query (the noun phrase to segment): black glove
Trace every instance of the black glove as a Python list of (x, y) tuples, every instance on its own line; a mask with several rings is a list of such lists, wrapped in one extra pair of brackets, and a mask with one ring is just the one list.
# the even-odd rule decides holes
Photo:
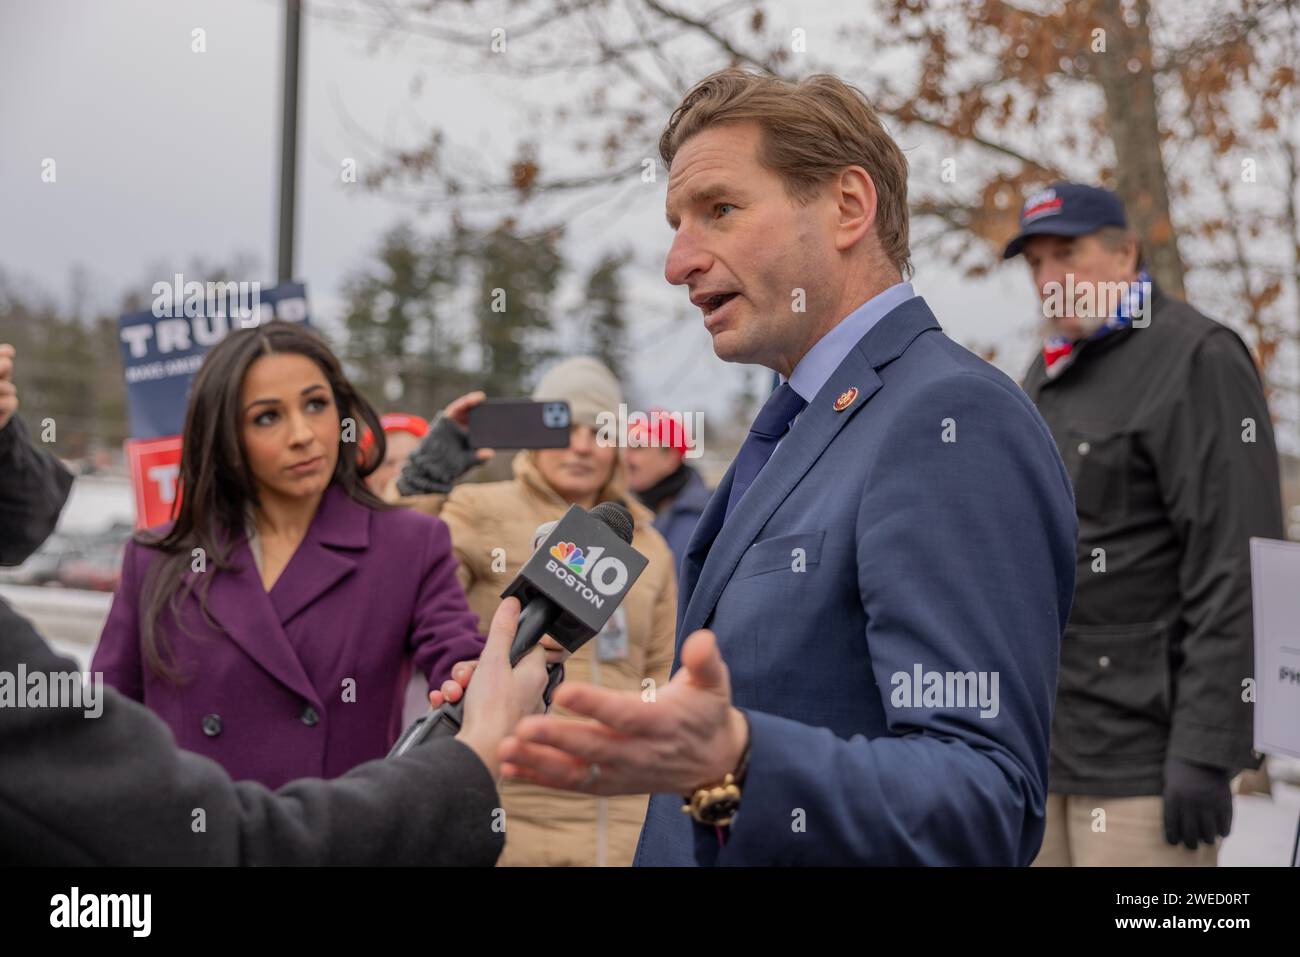
[(475, 450), (471, 448), (468, 435), (462, 428), (441, 413), (406, 463), (396, 483), (398, 491), (403, 496), (436, 493), (448, 493), (457, 479), (482, 461)]
[(1172, 845), (1182, 844), (1189, 849), (1195, 850), (1199, 842), (1212, 845), (1217, 837), (1229, 835), (1233, 811), (1229, 772), (1224, 769), (1189, 763), (1171, 756), (1166, 761), (1164, 771), (1164, 824), (1166, 841)]

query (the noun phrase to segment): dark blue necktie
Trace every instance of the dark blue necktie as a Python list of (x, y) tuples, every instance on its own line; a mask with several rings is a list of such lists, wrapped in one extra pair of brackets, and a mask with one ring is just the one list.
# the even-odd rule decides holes
[(750, 486), (797, 415), (806, 405), (806, 401), (786, 383), (782, 383), (768, 398), (755, 420), (737, 456), (733, 480), (724, 516), (724, 523), (730, 516), (746, 490)]

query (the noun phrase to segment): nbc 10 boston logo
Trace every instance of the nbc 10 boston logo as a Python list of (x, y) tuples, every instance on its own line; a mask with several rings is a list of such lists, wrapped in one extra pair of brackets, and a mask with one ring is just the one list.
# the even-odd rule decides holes
[(627, 585), (629, 573), (625, 563), (612, 555), (605, 555), (606, 548), (599, 546), (591, 546), (584, 550), (573, 543), (561, 541), (553, 545), (549, 551), (550, 556), (544, 567), (596, 608), (602, 608), (606, 598), (618, 595)]

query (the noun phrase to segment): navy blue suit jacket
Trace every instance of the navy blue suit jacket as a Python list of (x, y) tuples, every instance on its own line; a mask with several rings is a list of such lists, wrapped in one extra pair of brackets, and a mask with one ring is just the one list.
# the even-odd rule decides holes
[[(730, 672), (735, 703), (750, 720), (752, 751), (740, 811), (720, 847), (717, 833), (683, 815), (681, 795), (653, 795), (635, 858), (639, 865), (936, 864), (1026, 865), (1035, 857), (1043, 835), (1050, 728), (1061, 638), (1073, 593), (1077, 526), (1071, 486), (1047, 426), (1015, 382), (946, 337), (923, 300), (916, 297), (893, 310), (864, 336), (797, 419), (725, 525), (721, 523), (733, 476), (728, 472), (701, 518), (681, 567), (677, 644), (699, 627), (713, 629)], [(841, 411), (837, 399), (854, 388), (857, 396)]]

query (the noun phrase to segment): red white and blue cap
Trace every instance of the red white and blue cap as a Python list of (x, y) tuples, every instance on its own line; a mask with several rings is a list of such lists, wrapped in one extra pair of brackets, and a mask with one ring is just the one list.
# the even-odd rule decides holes
[(1020, 214), (1020, 233), (1005, 246), (1003, 259), (1009, 259), (1019, 254), (1029, 238), (1036, 235), (1077, 236), (1086, 235), (1106, 226), (1128, 226), (1123, 205), (1117, 194), (1103, 188), (1061, 181), (1028, 197)]

